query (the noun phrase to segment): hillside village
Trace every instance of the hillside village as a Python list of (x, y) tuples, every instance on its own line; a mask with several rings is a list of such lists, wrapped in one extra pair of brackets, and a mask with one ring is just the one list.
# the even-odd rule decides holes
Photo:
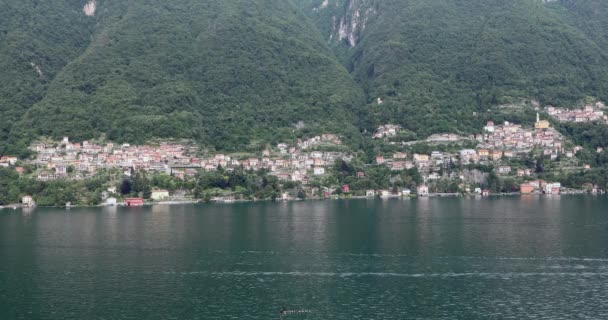
[(582, 123), (599, 121), (603, 123), (608, 123), (608, 117), (603, 111), (606, 107), (604, 103), (600, 102), (596, 102), (595, 104), (591, 105), (586, 105), (578, 109), (570, 109), (558, 108), (551, 106), (549, 106), (545, 109), (548, 114), (553, 117), (560, 122), (567, 122)]
[[(18, 159), (14, 157), (3, 157), (0, 161), (0, 166), (13, 168), (18, 174), (25, 174), (25, 166), (31, 168), (29, 173), (41, 182), (57, 180), (85, 180), (96, 175), (99, 170), (118, 169), (127, 180), (138, 172), (167, 175), (177, 179), (195, 179), (200, 172), (229, 171), (238, 169), (256, 171), (263, 170), (280, 181), (299, 184), (309, 197), (329, 197), (337, 193), (371, 197), (380, 196), (385, 197), (417, 195), (422, 196), (446, 193), (488, 194), (492, 191), (489, 182), (490, 176), (497, 176), (517, 184), (506, 187), (500, 192), (543, 193), (559, 194), (565, 191), (559, 181), (548, 182), (537, 179), (534, 163), (523, 164), (522, 159), (537, 155), (548, 161), (568, 161), (570, 166), (579, 166), (581, 170), (590, 169), (589, 165), (577, 163), (576, 155), (583, 147), (570, 145), (563, 136), (538, 115), (534, 126), (529, 128), (506, 121), (500, 125), (489, 120), (479, 134), (464, 137), (448, 134), (431, 136), (424, 142), (437, 143), (457, 143), (461, 141), (473, 142), (476, 147), (442, 151), (437, 150), (426, 153), (408, 152), (406, 143), (401, 151), (376, 155), (374, 163), (358, 167), (353, 177), (357, 181), (365, 179), (368, 171), (374, 168), (386, 168), (391, 172), (390, 181), (394, 187), (387, 189), (363, 189), (362, 185), (371, 186), (375, 184), (349, 184), (344, 181), (334, 181), (332, 185), (319, 186), (319, 181), (336, 174), (335, 169), (336, 163), (343, 162), (348, 164), (354, 161), (355, 153), (342, 151), (326, 151), (343, 147), (339, 136), (332, 134), (323, 134), (306, 140), (300, 139), (293, 144), (280, 143), (257, 154), (231, 154), (215, 153), (202, 155), (195, 145), (162, 141), (156, 145), (136, 145), (89, 141), (72, 142), (68, 136), (59, 141), (46, 141), (33, 144), (30, 148), (36, 155), (30, 159)], [(373, 138), (384, 142), (400, 133), (400, 126), (387, 124), (379, 127)], [(158, 200), (171, 198), (168, 190), (154, 190), (152, 198)], [(404, 173), (420, 176), (415, 182), (399, 183)], [(589, 186), (587, 190), (595, 192), (602, 191), (596, 186)], [(478, 168), (491, 168), (490, 172), (481, 172)], [(289, 199), (290, 195), (282, 194), (282, 198)], [(107, 189), (116, 192), (116, 187)]]
[[(339, 152), (326, 152), (310, 150), (316, 146), (325, 145), (333, 146), (342, 144), (336, 135), (326, 134), (306, 140), (300, 140), (293, 146), (283, 143), (277, 145), (275, 151), (265, 150), (260, 157), (238, 157), (219, 153), (204, 157), (196, 156), (198, 149), (193, 146), (187, 146), (183, 144), (163, 142), (156, 146), (106, 143), (102, 145), (87, 141), (72, 143), (67, 136), (61, 142), (37, 143), (30, 148), (37, 153), (35, 159), (25, 162), (36, 167), (37, 180), (42, 181), (65, 178), (76, 179), (83, 179), (96, 173), (99, 169), (118, 168), (124, 170), (125, 176), (131, 176), (132, 172), (141, 171), (163, 173), (180, 178), (195, 176), (199, 170), (212, 171), (222, 168), (229, 170), (239, 167), (249, 170), (265, 169), (282, 180), (305, 182), (313, 175), (323, 175), (327, 166), (333, 164), (336, 159), (350, 160), (352, 156)], [(8, 158), (14, 163), (16, 158)]]

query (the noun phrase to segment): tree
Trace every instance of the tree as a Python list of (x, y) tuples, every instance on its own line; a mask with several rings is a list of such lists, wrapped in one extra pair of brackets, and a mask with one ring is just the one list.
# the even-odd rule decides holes
[(148, 185), (146, 185), (143, 190), (142, 193), (143, 198), (146, 199), (150, 199), (151, 195), (151, 187)]
[(132, 191), (132, 182), (128, 179), (123, 179), (120, 186), (120, 191), (122, 195), (127, 195), (131, 193)]
[(535, 172), (538, 173), (543, 173), (544, 171), (544, 155), (542, 155), (537, 159), (536, 164), (536, 168)]
[(499, 178), (494, 171), (491, 171), (488, 176), (488, 177), (486, 181), (486, 186), (493, 192), (499, 192), (500, 190), (500, 182)]

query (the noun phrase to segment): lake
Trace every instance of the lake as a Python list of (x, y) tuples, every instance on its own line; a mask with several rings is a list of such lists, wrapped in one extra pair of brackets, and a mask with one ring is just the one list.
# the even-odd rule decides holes
[(281, 308), (308, 311), (303, 314), (286, 314), (283, 319), (576, 319), (608, 319), (608, 198), (600, 196), (522, 196), (517, 197), (310, 201), (279, 203), (265, 202), (255, 203), (158, 206), (138, 208), (93, 208), (14, 210), (0, 210), (0, 319), (278, 319)]

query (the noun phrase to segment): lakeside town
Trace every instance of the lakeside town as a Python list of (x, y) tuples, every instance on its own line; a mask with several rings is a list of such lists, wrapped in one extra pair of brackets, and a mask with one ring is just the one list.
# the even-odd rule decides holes
[[(390, 153), (384, 152), (376, 155), (373, 163), (363, 164), (356, 158), (356, 154), (343, 145), (341, 138), (334, 134), (324, 134), (307, 139), (299, 139), (292, 144), (280, 143), (255, 154), (239, 153), (231, 154), (202, 152), (193, 144), (164, 141), (154, 145), (119, 144), (107, 141), (90, 141), (74, 142), (65, 136), (61, 141), (41, 140), (31, 145), (32, 157), (27, 159), (5, 156), (0, 159), (0, 167), (10, 168), (20, 175), (28, 175), (40, 182), (59, 180), (78, 181), (89, 179), (104, 170), (118, 171), (124, 179), (130, 179), (140, 172), (156, 175), (162, 175), (181, 180), (194, 179), (204, 172), (261, 171), (283, 183), (298, 187), (298, 196), (285, 188), (276, 199), (289, 200), (298, 198), (363, 197), (400, 197), (444, 195), (474, 195), (487, 196), (493, 193), (553, 194), (589, 192), (601, 194), (603, 187), (589, 183), (577, 190), (564, 187), (561, 181), (547, 181), (537, 177), (542, 167), (540, 160), (558, 164), (560, 170), (590, 170), (591, 165), (578, 161), (576, 156), (584, 147), (573, 145), (537, 113), (535, 124), (527, 126), (506, 121), (499, 124), (489, 120), (479, 134), (462, 137), (452, 134), (433, 135), (423, 142), (429, 143), (429, 152), (416, 152), (408, 148), (417, 145), (410, 142), (399, 145), (402, 149)], [(142, 205), (147, 201), (195, 201), (188, 190), (168, 190), (154, 187), (145, 198), (138, 194), (122, 195), (115, 180), (105, 186), (98, 203), (108, 205), (122, 204), (132, 206)], [(553, 107), (548, 107), (547, 112), (559, 121), (579, 121), (582, 117), (571, 115), (580, 111), (585, 114), (584, 122), (604, 119), (603, 113), (590, 106), (577, 111), (558, 111)], [(387, 141), (399, 134), (401, 126), (387, 124), (379, 127), (372, 137), (376, 140)], [(369, 170), (387, 169), (389, 183), (375, 183), (390, 188), (372, 188), (374, 183), (358, 183), (368, 180)], [(336, 167), (339, 162), (350, 168), (352, 178), (330, 179), (336, 175)], [(237, 201), (239, 197), (229, 192), (210, 199), (216, 201)], [(36, 195), (22, 194), (21, 205), (34, 207)], [(447, 143), (452, 145), (469, 144), (474, 148), (439, 148)], [(508, 181), (508, 185), (501, 187), (492, 186), (492, 181)], [(596, 153), (602, 152), (604, 148), (597, 148)], [(598, 103), (596, 109), (604, 107)]]

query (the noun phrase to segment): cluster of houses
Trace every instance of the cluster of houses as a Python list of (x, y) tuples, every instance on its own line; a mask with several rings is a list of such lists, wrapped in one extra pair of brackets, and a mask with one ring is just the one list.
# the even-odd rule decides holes
[(437, 173), (430, 173), (431, 169), (447, 168), (450, 163), (455, 163), (459, 160), (453, 154), (437, 151), (433, 151), (430, 155), (426, 154), (418, 154), (416, 153), (410, 156), (405, 152), (397, 152), (389, 156), (378, 155), (375, 160), (376, 164), (388, 166), (391, 170), (395, 171), (408, 170), (416, 167), (421, 173), (429, 173), (427, 177), (428, 179), (432, 180), (441, 178)]
[[(530, 152), (535, 148), (540, 148), (545, 156), (549, 156), (552, 160), (563, 154), (570, 159), (583, 148), (578, 146), (568, 150), (564, 149), (565, 140), (561, 134), (551, 127), (547, 120), (541, 120), (538, 114), (533, 129), (526, 129), (520, 125), (507, 122), (497, 126), (493, 121), (489, 121), (483, 129), (482, 134), (469, 137), (479, 142), (475, 149), (463, 149), (456, 153), (434, 151), (429, 154), (414, 154), (410, 155), (405, 152), (396, 152), (391, 155), (378, 155), (375, 160), (377, 165), (386, 165), (394, 171), (417, 168), (426, 182), (444, 178), (437, 172), (449, 166), (475, 163), (495, 165), (496, 174), (516, 176), (523, 178), (533, 176), (533, 169), (524, 167), (514, 168), (508, 165), (501, 165), (502, 161), (517, 157)], [(527, 193), (538, 192), (550, 194), (559, 193), (562, 186), (558, 183), (538, 182), (539, 181), (525, 184), (521, 186), (521, 193)], [(399, 130), (396, 126), (387, 125), (379, 128), (376, 135), (382, 137), (393, 135), (393, 130)], [(461, 138), (457, 136), (443, 135), (436, 135), (435, 140), (440, 141), (452, 141)], [(417, 190), (418, 194), (428, 194), (427, 186), (422, 186), (422, 190)], [(459, 174), (452, 172), (448, 178), (458, 178)], [(484, 190), (480, 189), (477, 193), (482, 194)], [(597, 152), (601, 152), (602, 148), (598, 148)]]
[(99, 168), (123, 168), (126, 174), (130, 174), (131, 170), (158, 171), (166, 171), (168, 167), (176, 165), (191, 165), (192, 158), (187, 154), (196, 151), (181, 144), (163, 143), (157, 146), (144, 145), (140, 146), (127, 144), (116, 144), (109, 142), (102, 145), (86, 141), (79, 143), (71, 143), (68, 137), (64, 137), (60, 143), (37, 143), (29, 147), (38, 154), (31, 164), (39, 168), (37, 178), (41, 181), (64, 178), (68, 177), (68, 171), (74, 171), (73, 178), (80, 178), (95, 174)]
[[(538, 114), (533, 129), (527, 129), (520, 125), (506, 121), (502, 124), (496, 124), (492, 121), (488, 121), (481, 134), (471, 135), (467, 137), (463, 137), (453, 134), (437, 134), (428, 138), (426, 142), (453, 142), (467, 140), (479, 142), (475, 150), (469, 149), (460, 151), (459, 159), (464, 163), (476, 163), (486, 161), (499, 161), (503, 158), (510, 158), (530, 152), (535, 148), (542, 148), (544, 155), (549, 156), (554, 159), (563, 153), (572, 158), (578, 150), (564, 150), (564, 138), (558, 131), (551, 127), (549, 121), (540, 119)], [(379, 127), (373, 136), (377, 139), (397, 136), (401, 128), (396, 125), (387, 124)], [(401, 167), (410, 168), (416, 164), (416, 158), (413, 162), (401, 161), (406, 158), (394, 157), (395, 161), (384, 161), (388, 164), (394, 166), (394, 170), (400, 170)], [(458, 155), (436, 154), (431, 156), (435, 160), (456, 161)], [(419, 161), (419, 170), (425, 167), (425, 160)]]
[(157, 146), (106, 143), (102, 145), (89, 142), (73, 143), (66, 136), (60, 143), (36, 143), (30, 148), (38, 154), (31, 164), (40, 169), (37, 178), (41, 181), (63, 178), (78, 178), (93, 174), (100, 168), (122, 168), (127, 176), (133, 171), (141, 170), (145, 171), (164, 172), (180, 178), (196, 175), (199, 170), (213, 171), (221, 167), (228, 170), (240, 167), (253, 170), (266, 169), (281, 180), (307, 182), (311, 176), (325, 175), (327, 166), (333, 165), (336, 159), (351, 160), (353, 156), (340, 152), (325, 152), (313, 150), (318, 146), (341, 145), (338, 135), (325, 134), (305, 140), (298, 140), (295, 146), (282, 143), (277, 145), (277, 150), (272, 152), (268, 150), (264, 151), (261, 157), (252, 157), (238, 158), (223, 154), (215, 154), (208, 157), (196, 157), (196, 148), (174, 143), (162, 143)]
[[(326, 174), (328, 167), (333, 165), (337, 159), (341, 159), (345, 161), (351, 161), (353, 156), (342, 152), (318, 151), (313, 149), (319, 146), (330, 146), (341, 145), (341, 141), (337, 135), (329, 134), (326, 134), (306, 140), (298, 140), (295, 146), (291, 146), (286, 143), (279, 143), (276, 147), (276, 151), (264, 150), (261, 157), (250, 157), (242, 159), (238, 159), (229, 155), (219, 154), (214, 155), (210, 158), (200, 159), (201, 166), (204, 170), (211, 171), (216, 170), (219, 166), (229, 170), (239, 167), (249, 170), (257, 170), (264, 169), (268, 170), (270, 175), (274, 175), (281, 180), (308, 183), (313, 176), (321, 176)], [(171, 173), (179, 177), (182, 173), (179, 168), (174, 168)]]
[(548, 182), (541, 180), (535, 180), (520, 185), (520, 194), (527, 194), (540, 193), (558, 195), (561, 193), (561, 183), (557, 182)]
[[(531, 151), (536, 147), (542, 148), (544, 154), (554, 159), (560, 154), (564, 152), (564, 140), (561, 134), (550, 127), (548, 121), (537, 118), (534, 129), (526, 129), (519, 125), (506, 122), (501, 125), (496, 125), (493, 121), (489, 121), (483, 129), (484, 133), (471, 137), (479, 142), (476, 149), (463, 149), (456, 153), (434, 151), (429, 154), (414, 154), (410, 156), (404, 152), (397, 152), (390, 156), (377, 155), (376, 164), (385, 165), (396, 171), (407, 169), (416, 168), (424, 173), (434, 169), (445, 168), (452, 164), (461, 164), (480, 163), (484, 164), (497, 163), (504, 159), (513, 158)], [(511, 174), (511, 166), (498, 166), (497, 171), (501, 174)], [(519, 176), (531, 176), (531, 169), (520, 169), (515, 173)], [(457, 139), (458, 136), (450, 137), (450, 135), (436, 135), (435, 139)], [(569, 158), (582, 148), (576, 147), (571, 151), (565, 152)], [(427, 178), (431, 180), (436, 179), (436, 175), (430, 174)], [(386, 129), (387, 125), (380, 128)]]
[[(500, 160), (503, 156), (508, 157), (512, 157), (515, 155), (529, 152), (535, 147), (541, 147), (546, 155), (554, 155), (555, 158), (564, 151), (564, 140), (561, 134), (554, 129), (550, 127), (549, 122), (545, 120), (540, 120), (538, 114), (534, 129), (525, 129), (520, 125), (511, 123), (507, 121), (502, 125), (495, 125), (493, 121), (489, 121), (484, 128), (480, 143), (477, 148), (480, 150), (480, 157), (490, 157), (494, 160)], [(491, 148), (493, 151), (491, 155), (489, 153)]]
[(605, 106), (602, 102), (598, 102), (594, 105), (588, 105), (583, 107), (579, 109), (568, 109), (558, 108), (551, 106), (547, 107), (546, 110), (549, 115), (553, 117), (557, 120), (561, 122), (575, 122), (579, 123), (599, 121), (603, 122), (608, 123), (608, 116), (604, 114), (604, 111), (600, 110), (605, 108)]
[[(95, 174), (100, 168), (121, 168), (127, 176), (136, 171), (163, 172), (179, 178), (194, 176), (200, 171), (214, 171), (219, 169), (232, 170), (239, 168), (250, 170), (264, 169), (281, 180), (307, 183), (316, 176), (323, 176), (338, 158), (348, 162), (352, 160), (352, 155), (344, 152), (323, 150), (340, 150), (321, 147), (342, 145), (339, 135), (324, 134), (305, 140), (299, 139), (294, 144), (280, 143), (270, 150), (266, 150), (255, 156), (238, 156), (219, 154), (200, 156), (198, 148), (176, 143), (164, 142), (154, 146), (90, 142), (74, 143), (66, 136), (59, 142), (35, 143), (30, 148), (37, 153), (35, 159), (28, 161), (36, 170), (37, 178), (42, 181), (64, 178), (77, 179)], [(572, 158), (581, 147), (564, 151), (564, 138), (547, 122), (538, 116), (533, 129), (527, 129), (519, 125), (508, 122), (498, 125), (491, 121), (487, 122), (482, 133), (465, 138), (479, 142), (475, 149), (463, 149), (458, 152), (448, 152), (434, 151), (429, 154), (398, 152), (388, 155), (378, 155), (375, 160), (376, 164), (386, 166), (395, 171), (417, 168), (425, 182), (415, 190), (420, 197), (430, 194), (427, 183), (444, 178), (455, 179), (464, 179), (459, 173), (449, 170), (450, 176), (438, 174), (445, 168), (453, 168), (456, 164), (464, 165), (475, 163), (496, 165), (496, 172), (501, 175), (511, 175), (519, 177), (531, 177), (533, 173), (531, 168), (513, 168), (507, 165), (501, 165), (503, 160), (518, 157), (538, 147), (553, 160), (561, 154)], [(521, 193), (533, 193), (538, 192), (554, 194), (560, 192), (561, 184), (541, 181), (534, 181), (520, 185)], [(378, 139), (397, 136), (401, 128), (396, 125), (387, 124), (379, 127), (372, 138)], [(465, 139), (455, 134), (433, 135), (430, 142), (450, 142)], [(391, 197), (396, 195), (386, 190), (367, 190), (367, 196)], [(152, 200), (168, 199), (169, 193), (165, 190), (152, 190)], [(15, 157), (5, 156), (0, 159), (0, 166), (13, 166), (19, 160)], [(549, 107), (548, 112), (556, 117), (565, 113)], [(584, 107), (583, 112), (604, 116), (592, 108)], [(413, 191), (406, 189), (399, 191), (399, 196), (409, 196)], [(140, 199), (130, 199), (127, 205), (140, 205)], [(365, 178), (365, 172), (357, 172), (357, 178)], [(349, 186), (342, 186), (343, 193), (349, 193)], [(112, 204), (116, 199), (107, 197)], [(483, 194), (484, 190), (477, 192)]]
[(377, 129), (373, 136), (374, 139), (379, 139), (397, 136), (398, 132), (400, 131), (401, 127), (397, 125), (388, 124), (378, 127)]

